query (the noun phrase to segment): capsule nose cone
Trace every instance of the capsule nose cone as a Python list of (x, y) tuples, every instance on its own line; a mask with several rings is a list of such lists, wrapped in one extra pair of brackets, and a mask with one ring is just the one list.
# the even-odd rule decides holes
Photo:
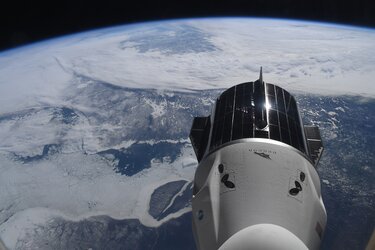
[(258, 224), (243, 229), (238, 232), (230, 237), (218, 250), (248, 250), (252, 249), (261, 250), (272, 250), (276, 249), (283, 250), (301, 250), (308, 249), (302, 241), (296, 236), (285, 228), (272, 224)]

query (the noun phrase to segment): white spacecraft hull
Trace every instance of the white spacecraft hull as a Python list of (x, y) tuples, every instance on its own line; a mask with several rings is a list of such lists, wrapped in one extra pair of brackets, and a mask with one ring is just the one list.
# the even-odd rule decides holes
[[(290, 146), (280, 142), (261, 138), (251, 138), (230, 142), (229, 145), (225, 145), (204, 159), (197, 169), (195, 182), (199, 191), (193, 197), (193, 213), (194, 233), (201, 249), (218, 249), (224, 244), (223, 249), (235, 249), (234, 245), (224, 246), (230, 244), (230, 239), (242, 230), (247, 229), (252, 233), (245, 238), (247, 245), (240, 245), (245, 249), (258, 249), (256, 239), (262, 239), (266, 234), (271, 237), (262, 243), (263, 249), (275, 249), (271, 246), (279, 246), (279, 249), (318, 249), (326, 222), (326, 212), (321, 198), (320, 181), (314, 166), (297, 150)], [(290, 194), (290, 190), (296, 188), (295, 181), (301, 184), (301, 191), (294, 195)], [(226, 174), (233, 186), (227, 187), (223, 178)], [(257, 236), (253, 241), (248, 242), (255, 231)], [(272, 225), (279, 226), (280, 230), (271, 230)], [(256, 227), (263, 224), (270, 224), (271, 226)], [(290, 239), (285, 242), (279, 238)], [(301, 246), (297, 248), (289, 248), (294, 246)], [(282, 242), (289, 245), (282, 246)], [(219, 167), (220, 163), (224, 167)]]
[(190, 134), (191, 140), (199, 163), (195, 176), (192, 202), (194, 235), (198, 249), (210, 250), (216, 249), (318, 249), (322, 239), (327, 216), (321, 195), (320, 182), (316, 167), (323, 150), (319, 129), (315, 126), (304, 126), (299, 114), (296, 100), (289, 92), (275, 85), (263, 82), (261, 73), (259, 80), (236, 85), (223, 92), (217, 99), (209, 116), (205, 117), (195, 117)]

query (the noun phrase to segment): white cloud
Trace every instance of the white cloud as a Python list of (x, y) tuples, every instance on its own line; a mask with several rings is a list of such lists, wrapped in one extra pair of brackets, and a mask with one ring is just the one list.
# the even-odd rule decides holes
[[(50, 102), (56, 99), (69, 84), (75, 72), (95, 79), (126, 87), (169, 89), (173, 90), (217, 88), (225, 88), (241, 82), (256, 80), (259, 67), (264, 66), (264, 80), (281, 85), (289, 89), (324, 94), (356, 94), (374, 97), (375, 93), (375, 85), (371, 83), (375, 76), (375, 33), (368, 30), (339, 26), (276, 20), (250, 19), (203, 19), (178, 21), (183, 25), (188, 24), (209, 34), (206, 39), (219, 49), (200, 53), (164, 54), (154, 49), (141, 54), (134, 48), (121, 49), (118, 44), (133, 36), (154, 35), (161, 31), (152, 31), (153, 24), (160, 27), (161, 23), (133, 26), (127, 32), (127, 27), (117, 27), (112, 35), (104, 30), (83, 34), (79, 41), (79, 35), (46, 43), (10, 53), (0, 54), (0, 113), (34, 105), (42, 101)], [(165, 27), (172, 30), (178, 23), (171, 24), (164, 22)]]
[[(92, 107), (70, 102), (66, 96), (89, 86), (90, 82), (81, 83), (76, 75), (82, 75), (118, 86), (133, 88), (150, 88), (188, 91), (215, 88), (226, 88), (238, 83), (257, 79), (259, 67), (263, 65), (264, 81), (281, 85), (289, 90), (323, 94), (350, 94), (374, 97), (375, 89), (373, 82), (375, 78), (375, 33), (366, 30), (328, 25), (287, 21), (255, 19), (207, 19), (203, 20), (183, 20), (171, 25), (189, 24), (209, 34), (206, 39), (219, 49), (205, 52), (177, 54), (165, 53), (152, 49), (140, 54), (135, 48), (121, 49), (120, 43), (128, 38), (151, 33), (153, 24), (118, 27), (108, 30), (101, 30), (51, 41), (6, 53), (0, 54), (0, 115), (31, 108), (38, 110), (33, 116), (0, 122), (0, 221), (9, 220), (0, 226), (0, 233), (11, 246), (15, 239), (11, 237), (18, 222), (20, 229), (33, 215), (32, 223), (40, 223), (34, 217), (42, 214), (28, 208), (45, 207), (42, 213), (54, 215), (61, 213), (70, 218), (79, 218), (92, 215), (105, 214), (118, 218), (138, 218), (147, 226), (158, 226), (162, 222), (187, 211), (182, 210), (158, 222), (147, 213), (149, 199), (153, 190), (166, 182), (183, 179), (191, 181), (196, 164), (191, 147), (185, 148), (181, 157), (173, 162), (152, 162), (152, 167), (131, 178), (117, 174), (97, 155), (84, 155), (79, 151), (84, 137), (86, 150), (93, 152), (104, 148), (96, 135), (99, 130), (116, 131), (117, 127), (111, 123), (94, 125), (82, 117), (77, 124), (71, 127), (63, 125), (54, 126), (47, 111), (39, 108), (50, 106), (67, 106), (83, 112), (95, 112)], [(33, 148), (33, 154), (40, 154), (43, 149), (39, 146), (53, 143), (60, 138), (62, 132), (69, 148), (64, 148), (64, 154), (51, 156), (49, 160), (25, 165), (12, 161), (4, 151), (12, 151), (20, 154)], [(151, 103), (153, 115), (157, 116), (166, 112), (162, 105)], [(129, 146), (135, 141), (128, 141), (104, 146), (116, 148)], [(336, 126), (336, 120), (331, 119), (332, 126)], [(119, 97), (113, 95), (111, 101)], [(336, 109), (344, 113), (343, 108)], [(151, 140), (143, 143), (155, 143)], [(331, 112), (331, 117), (337, 113)]]

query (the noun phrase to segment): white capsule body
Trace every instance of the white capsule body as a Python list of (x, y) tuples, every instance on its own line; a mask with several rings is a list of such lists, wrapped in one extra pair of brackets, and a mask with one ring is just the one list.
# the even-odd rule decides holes
[[(193, 230), (197, 247), (201, 249), (275, 249), (275, 245), (280, 249), (318, 249), (320, 245), (327, 218), (326, 211), (321, 197), (320, 180), (315, 168), (305, 155), (298, 150), (284, 143), (275, 140), (256, 138), (251, 138), (232, 141), (223, 145), (203, 159), (196, 170), (192, 203), (193, 215)], [(260, 241), (263, 248), (259, 248)]]

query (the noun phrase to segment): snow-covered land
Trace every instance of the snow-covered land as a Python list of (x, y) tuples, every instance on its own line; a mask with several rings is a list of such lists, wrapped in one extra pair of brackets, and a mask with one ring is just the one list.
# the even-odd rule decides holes
[[(357, 239), (365, 238), (369, 231), (366, 221), (374, 221), (374, 190), (366, 183), (374, 177), (374, 155), (370, 150), (374, 148), (375, 49), (375, 31), (346, 26), (293, 21), (260, 19), (223, 18), (219, 19), (202, 19), (147, 23), (116, 27), (72, 35), (0, 53), (0, 236), (10, 249), (57, 248), (119, 248), (125, 244), (130, 249), (165, 249), (165, 244), (175, 249), (194, 248), (190, 230), (189, 207), (193, 175), (197, 163), (188, 136), (193, 116), (207, 116), (216, 96), (224, 89), (238, 83), (257, 80), (261, 65), (265, 81), (280, 85), (296, 95), (306, 121), (320, 126), (327, 146), (322, 160), (323, 192), (327, 193), (326, 207), (338, 216), (328, 223), (336, 230), (356, 229), (364, 234), (350, 238)], [(330, 235), (346, 235), (347, 231), (335, 231), (328, 228), (326, 249), (339, 248)], [(367, 220), (359, 220), (351, 207), (367, 216)], [(182, 239), (170, 241), (176, 233)], [(359, 246), (341, 241), (346, 246)]]

